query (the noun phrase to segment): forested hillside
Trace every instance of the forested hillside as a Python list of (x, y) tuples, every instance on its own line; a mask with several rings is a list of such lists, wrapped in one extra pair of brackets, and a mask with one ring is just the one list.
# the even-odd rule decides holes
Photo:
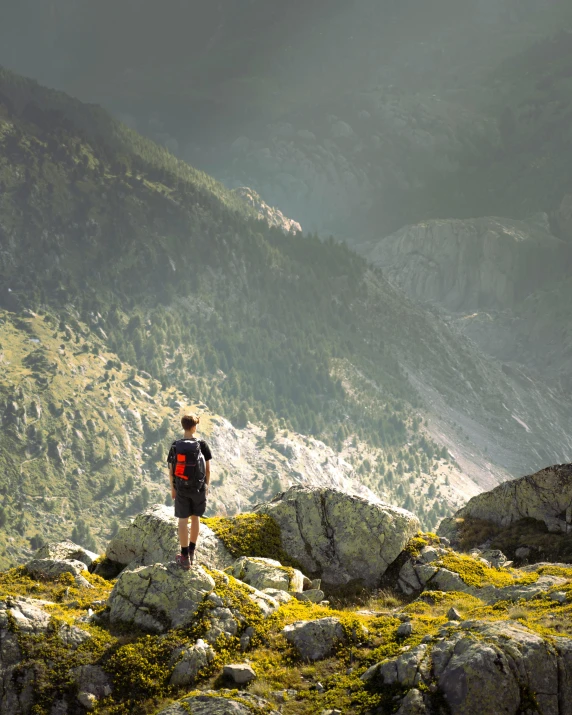
[[(0, 76), (0, 276), (2, 308), (8, 311), (5, 324), (17, 328), (21, 371), (4, 370), (4, 419), (19, 425), (18, 437), (3, 444), (5, 501), (11, 499), (23, 477), (27, 450), (39, 449), (36, 478), (41, 481), (43, 460), (51, 460), (51, 475), (61, 474), (62, 448), (77, 455), (67, 458), (79, 489), (101, 490), (113, 476), (100, 466), (108, 462), (114, 418), (103, 419), (97, 442), (82, 430), (81, 399), (95, 382), (99, 399), (112, 405), (113, 386), (144, 371), (145, 404), (163, 404), (170, 388), (180, 392), (190, 404), (202, 404), (242, 428), (250, 422), (260, 425), (270, 443), (278, 431), (301, 432), (323, 440), (338, 452), (350, 451), (361, 480), (376, 492), (417, 511), (430, 527), (459, 496), (482, 485), (549, 460), (558, 462), (569, 447), (567, 406), (540, 385), (523, 389), (521, 381), (492, 366), (436, 317), (413, 305), (360, 258), (338, 243), (269, 228), (220, 185), (109, 118), (102, 110), (84, 105), (5, 72)], [(78, 364), (70, 374), (66, 340), (70, 313), (81, 326), (70, 333), (75, 352), (103, 355), (98, 373), (89, 381)], [(34, 402), (46, 403), (37, 437), (33, 427), (24, 427), (17, 396), (24, 376), (34, 388), (23, 388), (30, 411)], [(26, 334), (26, 310), (44, 316), (52, 338)], [(54, 392), (53, 379), (62, 371), (75, 399)], [(2, 339), (3, 362), (10, 364), (11, 327)], [(442, 459), (457, 461), (467, 476), (448, 470)], [(143, 435), (140, 446), (152, 445), (154, 460), (159, 460), (156, 444)], [(77, 460), (78, 441), (85, 440), (84, 458)], [(59, 420), (66, 399), (71, 402), (66, 420)], [(36, 506), (22, 505), (23, 522)], [(436, 501), (436, 491), (442, 487), (444, 500)], [(97, 485), (89, 484), (97, 465)]]

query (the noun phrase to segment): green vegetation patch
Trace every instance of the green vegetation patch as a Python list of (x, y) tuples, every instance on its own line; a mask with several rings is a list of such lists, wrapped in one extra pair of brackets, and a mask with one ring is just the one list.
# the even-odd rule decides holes
[(274, 559), (287, 566), (301, 569), (300, 564), (290, 557), (283, 549), (279, 525), (271, 516), (263, 514), (248, 513), (238, 515), (234, 517), (216, 517), (204, 519), (204, 523), (211, 528), (222, 541), (230, 553), (237, 558), (243, 556), (270, 558)]
[(453, 572), (459, 574), (467, 585), (479, 588), (487, 586), (494, 586), (500, 588), (513, 585), (522, 585), (535, 583), (539, 577), (537, 573), (524, 573), (502, 568), (489, 568), (472, 557), (452, 552), (442, 558), (439, 563), (444, 567)]

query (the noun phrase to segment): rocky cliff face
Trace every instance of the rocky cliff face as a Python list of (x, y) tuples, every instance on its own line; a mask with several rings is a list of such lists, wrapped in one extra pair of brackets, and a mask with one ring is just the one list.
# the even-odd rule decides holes
[(517, 307), (523, 299), (548, 282), (556, 280), (565, 271), (562, 262), (568, 256), (565, 244), (551, 234), (548, 218), (545, 214), (534, 221), (514, 221), (498, 218), (484, 218), (469, 220), (435, 220), (404, 228), (392, 235), (363, 246), (361, 250), (391, 281), (417, 300), (436, 304), (454, 312), (489, 310), (503, 311)]

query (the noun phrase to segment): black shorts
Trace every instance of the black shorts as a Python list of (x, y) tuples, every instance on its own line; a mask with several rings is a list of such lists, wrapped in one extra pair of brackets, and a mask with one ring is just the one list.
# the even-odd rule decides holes
[(207, 501), (206, 490), (204, 487), (198, 492), (183, 492), (177, 491), (175, 501), (175, 517), (182, 518), (187, 518), (191, 516), (195, 516), (202, 517), (206, 511)]

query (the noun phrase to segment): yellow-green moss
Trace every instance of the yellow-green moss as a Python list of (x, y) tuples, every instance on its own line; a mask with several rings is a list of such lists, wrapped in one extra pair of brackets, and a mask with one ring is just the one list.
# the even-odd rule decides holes
[(251, 513), (249, 514), (242, 514), (232, 517), (216, 517), (204, 519), (204, 523), (211, 528), (222, 541), (230, 553), (236, 558), (244, 556), (272, 558), (284, 565), (300, 569), (300, 565), (285, 552), (282, 545), (280, 530), (279, 526), (270, 515)]
[(451, 552), (440, 559), (439, 564), (451, 571), (460, 575), (463, 580), (467, 585), (479, 588), (491, 585), (500, 588), (513, 585), (522, 585), (534, 583), (538, 580), (538, 573), (524, 573), (509, 569), (488, 567), (474, 558), (469, 556)]

